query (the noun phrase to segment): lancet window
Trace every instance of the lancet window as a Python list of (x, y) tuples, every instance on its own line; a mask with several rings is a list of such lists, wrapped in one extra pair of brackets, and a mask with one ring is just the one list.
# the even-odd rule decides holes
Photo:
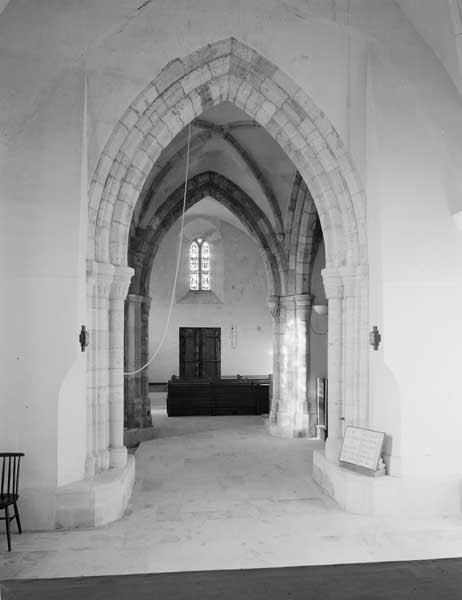
[(195, 291), (206, 290), (210, 290), (210, 277), (211, 273), (210, 252), (210, 246), (207, 241), (200, 238), (198, 238), (191, 243), (189, 253), (190, 290)]

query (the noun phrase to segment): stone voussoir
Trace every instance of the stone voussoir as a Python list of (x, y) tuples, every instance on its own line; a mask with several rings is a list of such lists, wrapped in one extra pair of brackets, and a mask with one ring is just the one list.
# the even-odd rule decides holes
[(177, 81), (184, 76), (186, 72), (185, 67), (181, 60), (177, 58), (169, 62), (160, 72), (151, 84), (155, 87), (158, 92), (158, 95), (162, 93), (176, 81)]
[(200, 66), (192, 71), (188, 73), (179, 81), (186, 95), (190, 93), (193, 90), (206, 83), (212, 79), (212, 74), (207, 64), (206, 65)]
[(263, 82), (260, 87), (260, 91), (266, 98), (268, 100), (273, 103), (276, 107), (280, 108), (288, 98), (287, 93), (281, 88), (271, 79), (267, 77)]

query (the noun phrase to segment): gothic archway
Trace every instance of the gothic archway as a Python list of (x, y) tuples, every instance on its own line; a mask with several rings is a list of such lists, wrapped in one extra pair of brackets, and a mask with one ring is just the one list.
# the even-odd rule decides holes
[[(172, 60), (134, 101), (117, 124), (101, 155), (90, 188), (88, 255), (89, 302), (94, 309), (91, 328), (103, 332), (108, 325), (109, 351), (100, 345), (89, 361), (90, 378), (107, 364), (106, 377), (102, 377), (102, 387), (107, 383), (106, 401), (109, 405), (109, 417), (112, 433), (108, 441), (115, 464), (123, 460), (123, 448), (119, 448), (120, 438), (116, 431), (123, 421), (121, 332), (115, 330), (120, 321), (118, 292), (124, 284), (126, 293), (132, 272), (126, 265), (131, 216), (143, 186), (161, 152), (181, 130), (206, 109), (226, 101), (233, 103), (261, 125), (279, 143), (298, 170), (309, 189), (319, 215), (326, 246), (327, 265), (323, 275), (329, 306), (328, 374), (329, 378), (329, 438), (326, 450), (328, 456), (336, 459), (342, 435), (342, 421), (345, 417), (349, 423), (366, 425), (368, 420), (368, 365), (367, 344), (368, 310), (366, 210), (364, 193), (347, 151), (331, 123), (298, 85), (259, 53), (233, 38), (209, 45), (183, 59)], [(271, 297), (274, 319), (302, 323), (309, 309), (309, 298), (301, 291), (291, 296)], [(289, 393), (281, 385), (277, 414), (273, 415), (274, 431), (284, 435), (294, 435), (301, 427)], [(89, 423), (89, 456), (104, 455), (104, 441), (97, 441), (101, 424)], [(89, 406), (94, 405), (94, 388), (89, 388)], [(114, 287), (113, 280), (122, 281), (123, 285)], [(282, 343), (290, 344), (290, 336)]]

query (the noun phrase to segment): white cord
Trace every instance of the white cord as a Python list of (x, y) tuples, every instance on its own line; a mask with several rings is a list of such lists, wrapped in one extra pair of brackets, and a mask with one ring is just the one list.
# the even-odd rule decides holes
[(191, 132), (191, 124), (189, 124), (187, 150), (186, 169), (184, 190), (183, 203), (181, 222), (180, 236), (177, 259), (174, 282), (171, 297), (167, 318), (165, 323), (164, 330), (157, 349), (147, 363), (140, 368), (132, 372), (124, 372), (124, 376), (134, 375), (139, 373), (149, 366), (159, 352), (166, 338), (168, 330), (174, 302), (176, 294), (176, 289), (180, 263), (184, 228), (184, 222), (186, 207), (187, 192), (189, 168)]

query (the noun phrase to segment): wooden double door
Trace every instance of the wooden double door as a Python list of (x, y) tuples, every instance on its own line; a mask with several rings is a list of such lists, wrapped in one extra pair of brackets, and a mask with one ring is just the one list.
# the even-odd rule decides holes
[(182, 327), (179, 331), (179, 346), (180, 378), (185, 379), (198, 378), (219, 379), (221, 376), (221, 328), (214, 328), (204, 327), (198, 328)]

